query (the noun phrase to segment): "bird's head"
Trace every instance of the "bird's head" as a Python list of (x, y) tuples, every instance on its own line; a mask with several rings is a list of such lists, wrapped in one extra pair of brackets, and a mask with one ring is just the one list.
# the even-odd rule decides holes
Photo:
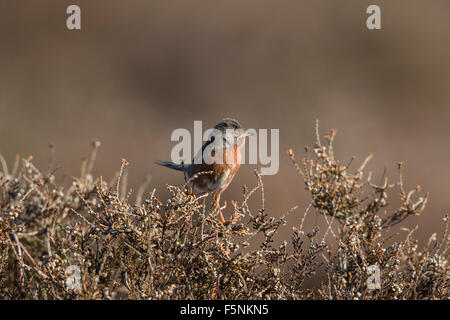
[(237, 120), (229, 118), (222, 119), (222, 121), (215, 125), (214, 129), (218, 130), (221, 134), (223, 138), (223, 143), (227, 146), (234, 146), (236, 143), (240, 148), (244, 143), (246, 137), (250, 135), (250, 134), (246, 132), (242, 126)]

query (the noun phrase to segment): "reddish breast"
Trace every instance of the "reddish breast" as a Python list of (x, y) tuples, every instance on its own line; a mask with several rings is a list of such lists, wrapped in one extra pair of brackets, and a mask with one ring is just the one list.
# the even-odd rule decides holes
[[(195, 188), (203, 192), (212, 192), (218, 189), (223, 189), (227, 187), (240, 167), (241, 157), (239, 148), (235, 144), (234, 148), (234, 152), (227, 152), (224, 148), (223, 154), (224, 164), (216, 164), (218, 163), (208, 164), (204, 163), (191, 166), (190, 176), (203, 172), (213, 171), (213, 174), (203, 174), (201, 175), (193, 181)], [(214, 190), (211, 190), (214, 185)]]

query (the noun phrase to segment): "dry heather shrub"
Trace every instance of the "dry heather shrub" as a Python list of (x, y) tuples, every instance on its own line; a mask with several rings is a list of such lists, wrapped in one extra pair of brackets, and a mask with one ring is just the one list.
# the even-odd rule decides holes
[[(410, 230), (403, 228), (407, 233), (406, 239), (387, 247), (386, 242), (394, 236), (391, 227), (400, 223), (411, 215), (420, 215), (424, 209), (428, 199), (428, 193), (414, 200), (414, 195), (421, 190), (419, 186), (407, 193), (404, 188), (402, 170), (402, 163), (398, 163), (399, 181), (390, 185), (386, 176), (381, 185), (372, 184), (370, 171), (366, 181), (363, 180), (364, 169), (372, 156), (371, 154), (354, 173), (349, 171), (353, 158), (348, 165), (342, 165), (334, 158), (333, 143), (336, 134), (335, 129), (324, 135), (327, 142), (326, 146), (322, 145), (316, 122), (316, 142), (313, 149), (314, 159), (309, 158), (310, 149), (306, 147), (306, 156), (298, 166), (291, 149), (288, 153), (312, 196), (311, 205), (324, 216), (329, 226), (325, 234), (331, 233), (337, 244), (337, 250), (332, 254), (329, 250), (326, 267), (329, 280), (318, 290), (321, 297), (325, 299), (448, 299), (450, 270), (447, 264), (447, 255), (449, 242), (448, 225), (448, 215), (444, 216), (445, 230), (443, 238), (440, 242), (436, 241), (436, 234), (432, 235), (425, 250), (419, 253), (417, 241), (412, 239), (412, 235), (417, 228)], [(379, 289), (372, 290), (367, 287), (368, 277), (371, 273), (372, 266), (379, 267), (381, 284)], [(385, 209), (388, 205), (388, 196), (394, 188), (399, 188), (401, 204), (399, 208), (393, 210)], [(340, 224), (336, 235), (331, 226), (335, 220)]]
[[(260, 174), (256, 173), (256, 186), (251, 189), (244, 187), (242, 201), (232, 202), (233, 210), (232, 222), (225, 226), (218, 222), (217, 211), (206, 206), (206, 198), (193, 196), (188, 183), (180, 187), (166, 186), (172, 195), (164, 202), (156, 198), (154, 189), (144, 200), (144, 192), (149, 183), (148, 178), (139, 189), (133, 205), (126, 183), (128, 163), (124, 160), (113, 181), (108, 183), (101, 178), (94, 179), (91, 174), (99, 143), (94, 143), (92, 156), (83, 163), (80, 178), (75, 179), (70, 187), (64, 188), (54, 181), (54, 154), (48, 171), (44, 174), (34, 167), (30, 159), (17, 159), (11, 174), (0, 155), (3, 170), (0, 174), (0, 299), (312, 299), (447, 299), (450, 271), (447, 263), (448, 227), (441, 242), (431, 238), (425, 250), (420, 252), (412, 236), (414, 230), (408, 232), (405, 240), (389, 246), (385, 244), (391, 235), (390, 227), (411, 215), (422, 213), (428, 196), (413, 200), (414, 191), (404, 192), (402, 178), (395, 184), (374, 185), (369, 177), (367, 182), (363, 181), (364, 164), (354, 173), (334, 159), (332, 143), (335, 135), (333, 131), (326, 135), (328, 146), (322, 146), (318, 134), (313, 157), (308, 152), (299, 166), (292, 151), (288, 152), (312, 197), (299, 226), (293, 228), (292, 237), (276, 247), (272, 240), (296, 206), (278, 218), (270, 216), (264, 206), (264, 188)], [(317, 210), (329, 224), (324, 233), (315, 228), (307, 233), (303, 230), (303, 223), (310, 210)], [(387, 205), (387, 196), (395, 186), (400, 188), (401, 207), (389, 214), (381, 215)], [(379, 265), (381, 272), (381, 289), (367, 289), (369, 265)], [(305, 279), (315, 276), (323, 267), (329, 276), (318, 290), (304, 288)], [(80, 288), (69, 289), (73, 277), (70, 265), (79, 268)], [(250, 208), (247, 201), (257, 193), (261, 194), (260, 208)], [(331, 250), (325, 240), (329, 234), (338, 242), (337, 250)], [(336, 232), (332, 229), (333, 224), (341, 224)], [(367, 183), (371, 191), (363, 189)]]

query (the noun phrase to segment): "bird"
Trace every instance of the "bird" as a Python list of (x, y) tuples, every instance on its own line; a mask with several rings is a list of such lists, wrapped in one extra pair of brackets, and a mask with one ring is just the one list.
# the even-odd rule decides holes
[(202, 147), (195, 156), (191, 164), (179, 164), (168, 161), (157, 161), (155, 163), (174, 170), (183, 172), (186, 181), (190, 183), (195, 193), (199, 195), (213, 195), (213, 201), (219, 212), (221, 221), (225, 226), (232, 221), (225, 220), (219, 203), (221, 195), (227, 188), (235, 176), (241, 164), (241, 148), (245, 143), (245, 138), (253, 134), (247, 132), (237, 120), (229, 118), (225, 118), (215, 125), (214, 129)]

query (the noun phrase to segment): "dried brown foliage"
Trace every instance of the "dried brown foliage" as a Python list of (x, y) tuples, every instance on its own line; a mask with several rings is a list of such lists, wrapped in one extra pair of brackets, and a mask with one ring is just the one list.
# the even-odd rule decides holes
[[(93, 179), (91, 172), (99, 145), (95, 142), (91, 158), (83, 163), (80, 177), (67, 189), (55, 183), (53, 159), (47, 173), (43, 173), (33, 166), (31, 159), (18, 159), (10, 174), (4, 160), (0, 157), (3, 169), (0, 175), (0, 299), (341, 299), (448, 299), (450, 270), (447, 264), (448, 236), (448, 221), (442, 239), (437, 242), (434, 234), (424, 251), (419, 251), (417, 242), (412, 239), (414, 230), (408, 231), (405, 239), (388, 246), (387, 242), (392, 235), (391, 227), (411, 215), (420, 214), (425, 207), (427, 195), (413, 199), (416, 190), (405, 192), (399, 164), (400, 180), (393, 184), (374, 185), (370, 178), (363, 180), (366, 162), (354, 172), (334, 159), (333, 148), (334, 131), (326, 135), (327, 146), (321, 145), (318, 132), (313, 157), (307, 147), (306, 157), (298, 165), (292, 150), (287, 151), (312, 197), (299, 226), (293, 228), (292, 236), (277, 247), (273, 245), (273, 237), (296, 207), (278, 218), (269, 216), (264, 206), (264, 188), (260, 174), (256, 173), (256, 185), (253, 189), (244, 188), (242, 201), (232, 203), (234, 213), (230, 224), (225, 226), (219, 222), (216, 210), (207, 205), (206, 199), (192, 194), (188, 186), (166, 186), (172, 195), (164, 202), (154, 197), (154, 190), (144, 198), (148, 178), (138, 191), (133, 204), (126, 184), (128, 163), (123, 159), (119, 172), (109, 184), (101, 178)], [(311, 210), (315, 210), (325, 218), (329, 227), (323, 232), (317, 228), (304, 232), (303, 223)], [(320, 269), (325, 269), (329, 278), (316, 290), (305, 288), (304, 279), (316, 276)], [(372, 290), (367, 287), (370, 265), (380, 266), (381, 289)], [(394, 188), (399, 188), (402, 205), (389, 214), (387, 198)], [(67, 279), (72, 277), (70, 265), (80, 268), (80, 289), (68, 289)], [(256, 192), (261, 194), (261, 207), (254, 209), (247, 202)], [(334, 240), (338, 247), (334, 249), (326, 242)]]

